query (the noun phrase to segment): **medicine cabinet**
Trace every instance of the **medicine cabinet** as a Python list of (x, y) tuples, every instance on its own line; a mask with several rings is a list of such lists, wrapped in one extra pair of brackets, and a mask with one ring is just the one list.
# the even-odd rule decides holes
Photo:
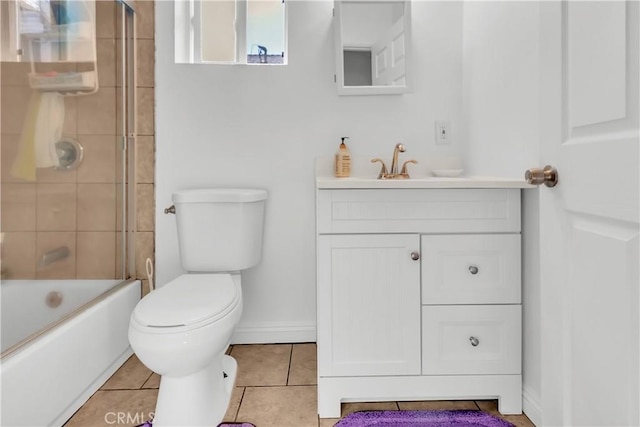
[(334, 0), (334, 29), (336, 60), (336, 73), (335, 78), (338, 94), (343, 95), (371, 95), (400, 94), (409, 92), (411, 59), (411, 1), (399, 0), (368, 1), (364, 0)]

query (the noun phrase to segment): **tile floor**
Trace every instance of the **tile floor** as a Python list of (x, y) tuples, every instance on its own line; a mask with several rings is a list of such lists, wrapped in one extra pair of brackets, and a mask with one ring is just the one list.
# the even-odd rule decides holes
[[(332, 427), (338, 419), (318, 419), (316, 411), (317, 392), (316, 387), (316, 345), (312, 343), (300, 344), (235, 345), (230, 348), (230, 353), (238, 362), (239, 370), (235, 389), (224, 421), (250, 422), (259, 427)], [(148, 370), (134, 355), (84, 404), (65, 425), (65, 427), (132, 426), (146, 421), (154, 408), (159, 385), (159, 376)], [(342, 417), (354, 411), (365, 410), (464, 409), (482, 410), (499, 416), (496, 401), (456, 401), (351, 403), (342, 405)], [(513, 416), (500, 416), (518, 427), (535, 427), (525, 415)]]

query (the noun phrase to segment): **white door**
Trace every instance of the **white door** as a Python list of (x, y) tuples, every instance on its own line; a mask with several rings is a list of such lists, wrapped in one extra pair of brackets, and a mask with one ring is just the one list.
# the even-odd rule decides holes
[(372, 82), (373, 86), (390, 85), (402, 86), (406, 84), (405, 49), (405, 36), (404, 19), (400, 18), (386, 31), (382, 38), (372, 45)]
[(541, 305), (541, 388), (542, 424), (546, 426), (607, 426), (640, 425), (640, 385), (639, 254), (639, 226), (638, 49), (639, 3), (614, 1), (587, 2), (572, 1), (568, 2), (540, 2), (541, 128), (540, 166), (550, 164), (557, 167), (560, 182), (553, 188), (540, 187)]

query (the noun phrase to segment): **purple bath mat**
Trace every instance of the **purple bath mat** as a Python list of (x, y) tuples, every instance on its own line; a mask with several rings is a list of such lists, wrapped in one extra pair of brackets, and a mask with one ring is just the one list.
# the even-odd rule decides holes
[(481, 411), (475, 410), (442, 410), (438, 411), (426, 410), (418, 410), (416, 411), (364, 411), (351, 413), (336, 423), (334, 427), (455, 427), (514, 427), (513, 424)]
[[(219, 427), (257, 427), (253, 424), (244, 422), (231, 422), (229, 423), (222, 423), (217, 426)], [(153, 427), (152, 422), (153, 421), (148, 421), (143, 424), (142, 424), (135, 427)]]

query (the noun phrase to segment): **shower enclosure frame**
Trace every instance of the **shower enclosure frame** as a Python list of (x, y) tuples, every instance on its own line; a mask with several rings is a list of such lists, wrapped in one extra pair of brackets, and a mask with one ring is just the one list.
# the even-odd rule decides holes
[[(123, 280), (135, 278), (136, 268), (135, 262), (136, 202), (135, 192), (136, 186), (136, 175), (135, 171), (136, 157), (136, 134), (137, 99), (136, 95), (137, 79), (137, 69), (136, 30), (135, 9), (129, 0), (113, 0), (117, 3), (122, 4), (121, 13), (123, 24), (120, 29), (121, 52), (126, 61), (121, 70), (122, 75), (121, 96), (121, 107), (124, 112), (121, 123), (121, 132), (120, 137), (122, 169), (122, 181), (127, 186), (123, 188), (122, 201), (122, 216), (122, 231), (126, 238), (121, 239), (121, 276)], [(131, 14), (131, 19), (126, 19), (127, 14)]]
[[(116, 130), (113, 139), (116, 149), (116, 163), (120, 163), (121, 173), (115, 183), (122, 207), (117, 213), (120, 224), (113, 231), (121, 233), (119, 267), (114, 270), (114, 282), (120, 282), (93, 300), (73, 310), (2, 352), (2, 370), (3, 400), (14, 401), (30, 393), (35, 396), (34, 389), (45, 396), (41, 402), (33, 401), (28, 404), (33, 408), (48, 408), (48, 412), (59, 414), (52, 425), (62, 425), (121, 365), (132, 353), (127, 337), (128, 315), (141, 296), (141, 284), (135, 279), (136, 187), (135, 159), (136, 143), (136, 16), (133, 4), (128, 0), (113, 0), (118, 25), (114, 38), (119, 51), (120, 67), (116, 72), (120, 84), (115, 85)], [(34, 378), (29, 374), (25, 376), (17, 372), (33, 372), (38, 369), (44, 370), (40, 378)], [(56, 378), (55, 375), (62, 375), (65, 367), (74, 371), (76, 375)], [(18, 422), (28, 422), (29, 417), (21, 415)], [(6, 392), (5, 385), (15, 394)], [(29, 286), (25, 286), (25, 291), (29, 293)], [(58, 353), (68, 355), (61, 358)], [(25, 414), (31, 412), (25, 410), (20, 413)], [(17, 384), (15, 390), (10, 385)], [(85, 360), (93, 361), (86, 365)]]

